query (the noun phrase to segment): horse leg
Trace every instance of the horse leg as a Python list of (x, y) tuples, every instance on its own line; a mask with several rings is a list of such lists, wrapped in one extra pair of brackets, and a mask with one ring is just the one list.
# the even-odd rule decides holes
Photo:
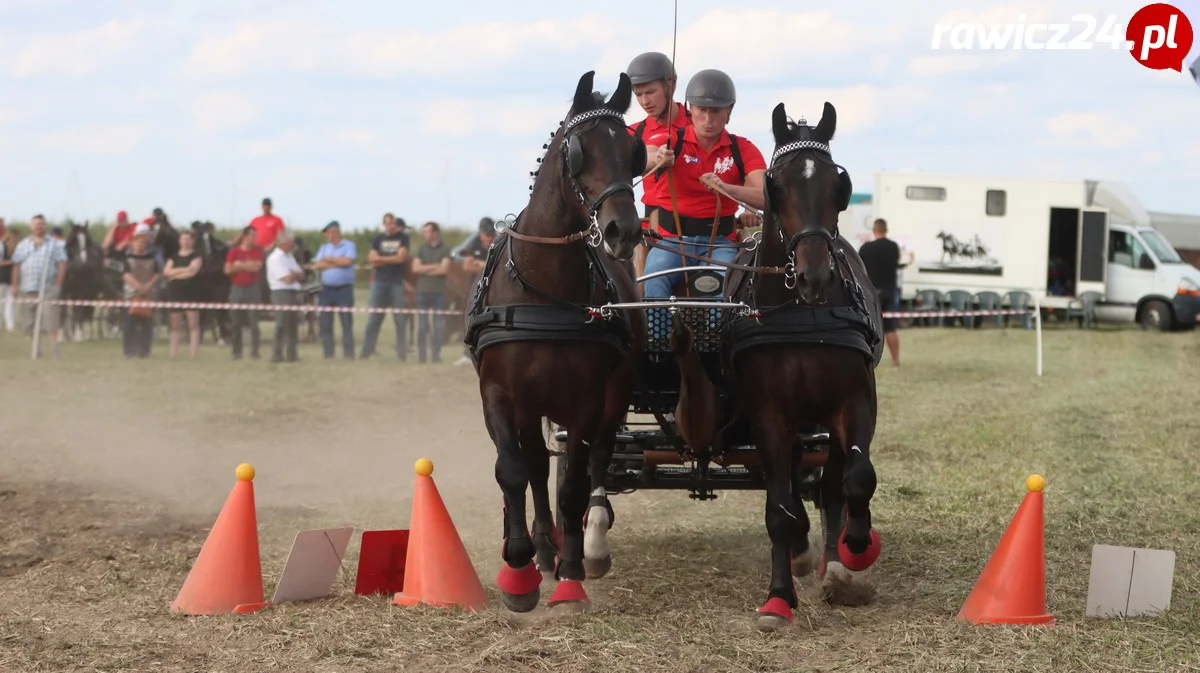
[(525, 428), (520, 433), (520, 443), (522, 452), (529, 467), (529, 478), (534, 508), (533, 533), (532, 537), (536, 555), (536, 566), (539, 572), (552, 574), (558, 553), (553, 514), (550, 504), (548, 483), (550, 472), (550, 457), (540, 424)]
[(611, 424), (602, 431), (589, 456), (590, 494), (583, 520), (584, 536), (584, 546), (583, 565), (587, 579), (599, 579), (608, 573), (612, 565), (611, 547), (606, 536), (615, 521), (615, 513), (607, 496), (605, 477), (615, 445), (617, 426)]
[(488, 387), (484, 392), (484, 415), (486, 427), (497, 449), (495, 477), (503, 493), (504, 535), (502, 545), (502, 558), (505, 562), (496, 578), (504, 606), (515, 612), (528, 612), (535, 608), (540, 598), (540, 583), (542, 578), (532, 562), (535, 551), (529, 532), (526, 515), (526, 487), (529, 482), (529, 467), (520, 449), (512, 401), (508, 395)]
[(787, 427), (783, 410), (764, 409), (756, 423), (755, 440), (762, 463), (766, 488), (766, 502), (765, 521), (771, 544), (771, 582), (767, 601), (758, 610), (754, 620), (756, 627), (763, 631), (775, 631), (790, 626), (794, 619), (792, 611), (798, 606), (798, 600), (792, 575), (791, 563), (797, 528), (806, 529), (800, 522), (800, 516), (807, 518), (802, 505), (796, 513), (791, 487), (792, 477), (793, 449), (796, 429)]
[(791, 569), (793, 577), (802, 578), (810, 574), (816, 566), (816, 562), (809, 538), (811, 526), (803, 496), (803, 488), (801, 484), (808, 478), (809, 474), (803, 464), (798, 450), (793, 449), (792, 475), (791, 490), (792, 494), (793, 512), (797, 518), (793, 526), (791, 557)]
[(869, 457), (869, 447), (874, 431), (874, 403), (869, 399), (856, 398), (846, 402), (829, 424), (830, 437), (838, 451), (836, 456), (832, 450), (821, 483), (821, 502), (825, 539), (821, 568), (818, 574), (822, 582), (822, 594), (827, 602), (844, 605), (862, 605), (872, 600), (874, 588), (859, 572), (868, 569), (878, 557), (880, 550), (880, 537), (871, 527), (869, 503), (876, 486), (876, 475)]
[(559, 613), (579, 613), (589, 609), (590, 602), (582, 583), (586, 576), (583, 563), (584, 551), (583, 519), (588, 503), (588, 476), (589, 458), (594, 446), (582, 437), (596, 438), (596, 432), (586, 432), (597, 424), (583, 423), (568, 428), (566, 455), (567, 463), (566, 474), (558, 493), (559, 508), (562, 513), (563, 543), (555, 573), (558, 584), (547, 605)]

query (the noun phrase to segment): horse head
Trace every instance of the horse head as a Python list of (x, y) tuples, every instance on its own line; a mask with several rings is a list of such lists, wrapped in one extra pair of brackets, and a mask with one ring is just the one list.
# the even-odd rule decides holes
[(213, 238), (214, 225), (210, 222), (192, 221), (191, 226), (195, 240), (195, 247), (206, 263), (212, 255), (214, 251)]
[(72, 222), (65, 241), (66, 252), (70, 261), (86, 266), (90, 262), (100, 263), (100, 258), (97, 244), (91, 239), (89, 231), (89, 223), (80, 224)]
[(539, 171), (533, 190), (535, 198), (543, 195), (543, 190), (554, 189), (571, 211), (579, 215), (580, 232), (589, 227), (602, 239), (607, 256), (619, 261), (629, 260), (641, 239), (642, 231), (632, 183), (646, 169), (646, 149), (642, 140), (629, 134), (623, 117), (632, 100), (632, 85), (628, 76), (622, 72), (618, 87), (608, 100), (593, 90), (594, 70), (580, 77), (571, 107), (554, 138), (546, 147), (548, 156), (558, 153), (559, 170), (555, 173)]
[[(832, 159), (829, 144), (836, 130), (836, 110), (826, 101), (821, 118), (816, 127), (789, 122), (783, 102), (774, 109), (772, 122), (776, 146), (764, 182), (766, 201), (765, 218), (776, 222), (778, 236), (794, 269), (794, 281), (802, 299), (810, 303), (817, 301), (834, 277), (834, 241), (839, 236), (838, 215), (848, 207), (852, 191), (852, 181), (847, 171)], [(768, 233), (764, 230), (764, 242)]]

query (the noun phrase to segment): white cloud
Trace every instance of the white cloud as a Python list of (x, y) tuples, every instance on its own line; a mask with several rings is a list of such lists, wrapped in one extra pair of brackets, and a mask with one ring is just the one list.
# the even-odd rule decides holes
[(674, 46), (675, 61), (680, 81), (678, 87), (681, 96), (690, 74), (706, 68), (718, 68), (728, 73), (737, 84), (771, 80), (787, 74), (802, 78), (814, 63), (822, 63), (845, 55), (878, 49), (882, 42), (895, 38), (897, 34), (840, 18), (830, 11), (788, 12), (775, 9), (718, 9), (707, 12), (693, 23), (681, 25), (676, 40), (667, 37), (638, 49), (625, 44), (614, 45), (601, 60), (601, 68), (606, 71), (623, 72), (634, 55), (643, 51), (658, 51), (670, 55)]
[(127, 20), (111, 19), (95, 27), (69, 33), (42, 33), (25, 36), (18, 41), (21, 46), (14, 51), (9, 63), (0, 63), (0, 70), (8, 70), (16, 79), (24, 79), (59, 76), (64, 77), (82, 77), (108, 70), (134, 67), (138, 62), (153, 63), (155, 59), (147, 57), (162, 48), (166, 42), (164, 31), (170, 25), (156, 20), (138, 18)]
[(1024, 2), (998, 5), (977, 9), (959, 9), (942, 14), (935, 22), (940, 25), (949, 25), (962, 23), (981, 24), (985, 26), (999, 26), (1021, 22), (1027, 25), (1036, 23), (1061, 22), (1065, 17), (1055, 13), (1053, 4), (1048, 2)]
[(290, 157), (317, 155), (346, 157), (367, 155), (385, 156), (397, 146), (389, 141), (383, 129), (367, 129), (350, 127), (306, 126), (286, 129), (273, 137), (242, 141), (236, 145), (243, 157), (251, 159), (264, 159), (268, 158), (283, 159)]
[(906, 86), (883, 88), (863, 84), (845, 87), (792, 89), (782, 92), (766, 111), (767, 115), (779, 101), (784, 103), (790, 117), (797, 120), (803, 115), (809, 124), (815, 126), (821, 117), (825, 101), (831, 103), (837, 114), (836, 137), (853, 134), (874, 127), (882, 118), (894, 118), (921, 105), (925, 98), (920, 90)]
[[(231, 32), (209, 34), (198, 40), (192, 51), (189, 66), (191, 74), (214, 76), (235, 76), (259, 73), (301, 72), (306, 73), (336, 73), (355, 76), (384, 78), (407, 75), (446, 76), (498, 70), (529, 54), (545, 54), (608, 44), (608, 36), (616, 27), (606, 17), (582, 17), (569, 21), (543, 20), (524, 22), (473, 24), (433, 33), (410, 29), (402, 31), (378, 28), (364, 30), (307, 18), (242, 22)], [(281, 48), (279, 36), (287, 35), (286, 46)]]
[(1110, 112), (1075, 112), (1067, 111), (1060, 114), (1047, 121), (1046, 129), (1054, 136), (1046, 142), (1047, 147), (1070, 147), (1115, 150), (1127, 148), (1142, 136), (1141, 131), (1136, 127), (1123, 122)]
[(192, 105), (191, 111), (194, 125), (201, 132), (221, 132), (239, 130), (259, 120), (262, 115), (262, 106), (252, 97), (244, 93), (233, 91), (211, 91), (198, 96)]
[(89, 124), (55, 131), (38, 138), (35, 143), (39, 150), (49, 152), (58, 152), (69, 155), (82, 154), (115, 155), (131, 154), (138, 150), (145, 135), (145, 130), (137, 124), (119, 124), (109, 125)]
[(982, 71), (1016, 61), (1020, 58), (1020, 52), (1012, 51), (956, 51), (952, 52), (915, 56), (909, 61), (907, 71), (909, 75), (924, 78), (936, 78), (957, 73)]
[(421, 129), (426, 132), (458, 139), (477, 137), (489, 137), (534, 139), (545, 140), (563, 119), (571, 105), (569, 100), (556, 101), (546, 96), (534, 97), (503, 97), (480, 99), (439, 99), (428, 101), (424, 107)]
[[(89, 205), (109, 213), (134, 204), (161, 205), (183, 219), (226, 219), (229, 208), (252, 215), (261, 196), (271, 195), (292, 222), (315, 227), (335, 217), (346, 223), (375, 224), (383, 210), (402, 210), (409, 222), (447, 217), (447, 202), (460, 223), (474, 223), (481, 214), (518, 211), (545, 138), (566, 112), (578, 73), (595, 68), (597, 89), (611, 91), (633, 55), (654, 48), (671, 53), (671, 6), (616, 0), (605, 7), (603, 20), (541, 0), (504, 7), (476, 0), (410, 6), (373, 0), (338, 4), (268, 0), (208, 0), (200, 12), (136, 0), (78, 6), (55, 0), (51, 9), (30, 0), (14, 15), (11, 0), (0, 2), (0, 155), (21, 157), (21, 170), (4, 173), (8, 209), (34, 213), (62, 192), (44, 177), (70, 164), (89, 187)], [(944, 0), (915, 9), (873, 0), (816, 11), (765, 0), (745, 0), (735, 5), (695, 0), (680, 5), (677, 51), (682, 89), (691, 74), (707, 66), (724, 69), (736, 80), (740, 100), (730, 129), (770, 152), (770, 111), (782, 99), (791, 115), (816, 123), (826, 99), (839, 110), (837, 158), (851, 169), (860, 190), (870, 190), (868, 170), (901, 164), (973, 174), (1057, 173), (1078, 179), (1100, 169), (1137, 185), (1148, 208), (1196, 211), (1194, 194), (1180, 187), (1181, 179), (1200, 174), (1200, 150), (1193, 133), (1197, 89), (1185, 73), (1147, 71), (1120, 50), (1053, 52), (931, 52), (932, 29), (937, 20), (1012, 22), (1024, 11), (1027, 22), (1067, 22), (1078, 12), (1129, 14), (1116, 0), (1092, 0), (1096, 6), (1012, 4), (988, 0), (976, 11), (955, 15), (944, 10), (971, 4)], [(643, 117), (635, 102), (626, 121)]]

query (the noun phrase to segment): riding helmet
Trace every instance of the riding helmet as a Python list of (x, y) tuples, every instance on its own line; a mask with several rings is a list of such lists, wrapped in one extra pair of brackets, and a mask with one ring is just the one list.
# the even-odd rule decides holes
[(673, 79), (676, 75), (670, 59), (664, 54), (657, 52), (647, 52), (639, 55), (630, 62), (626, 72), (631, 81), (635, 85), (662, 79), (666, 80)]
[(707, 69), (698, 72), (692, 77), (687, 86), (685, 98), (688, 103), (695, 106), (720, 108), (725, 107), (732, 107), (736, 101), (736, 91), (732, 79), (724, 72), (713, 69)]

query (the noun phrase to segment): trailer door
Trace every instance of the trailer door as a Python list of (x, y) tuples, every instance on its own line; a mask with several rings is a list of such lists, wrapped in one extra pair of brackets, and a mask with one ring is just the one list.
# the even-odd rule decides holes
[(1078, 238), (1076, 268), (1076, 296), (1087, 291), (1095, 291), (1104, 295), (1106, 288), (1108, 249), (1108, 212), (1104, 210), (1096, 210), (1082, 209), (1079, 216)]

